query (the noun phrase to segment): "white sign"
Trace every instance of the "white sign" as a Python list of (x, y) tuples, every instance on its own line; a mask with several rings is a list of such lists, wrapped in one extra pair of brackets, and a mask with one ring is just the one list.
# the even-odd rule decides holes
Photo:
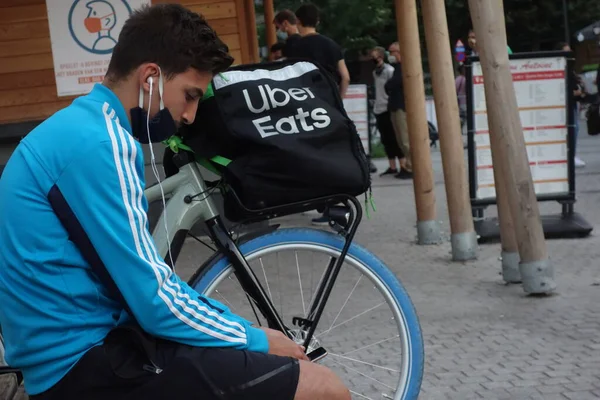
[[(568, 168), (568, 157), (567, 100), (565, 96), (566, 80), (566, 60), (562, 57), (510, 60), (513, 80), (535, 191), (536, 195), (563, 194), (569, 192)], [(481, 63), (473, 62), (473, 99), (475, 142), (477, 199), (489, 199), (496, 197), (490, 142), (488, 121)]]
[(151, 0), (77, 0), (73, 1), (59, 0), (46, 0), (55, 75), (58, 96), (76, 95), (88, 93), (96, 82), (101, 82), (107, 70), (112, 52), (122, 28), (132, 11), (144, 4), (149, 4)]
[(347, 114), (354, 123), (366, 153), (369, 154), (368, 106), (367, 93), (367, 85), (363, 84), (353, 84), (349, 86), (343, 99), (343, 103)]

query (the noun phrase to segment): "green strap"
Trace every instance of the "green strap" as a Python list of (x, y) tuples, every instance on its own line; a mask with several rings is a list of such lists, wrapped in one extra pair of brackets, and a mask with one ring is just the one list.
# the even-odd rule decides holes
[[(214, 173), (220, 175), (220, 171), (213, 165), (217, 164), (225, 167), (231, 163), (231, 160), (221, 156), (215, 156), (209, 160), (202, 158), (197, 157), (196, 160), (198, 163)], [(183, 143), (181, 137), (174, 135), (162, 143), (166, 144), (174, 153), (178, 153), (180, 149), (188, 151), (194, 153), (193, 149)]]
[(229, 165), (229, 164), (233, 161), (221, 156), (216, 156), (210, 159), (215, 163), (225, 167)]
[(214, 92), (212, 82), (210, 82), (204, 95), (201, 100), (202, 101), (204, 101), (214, 96)]

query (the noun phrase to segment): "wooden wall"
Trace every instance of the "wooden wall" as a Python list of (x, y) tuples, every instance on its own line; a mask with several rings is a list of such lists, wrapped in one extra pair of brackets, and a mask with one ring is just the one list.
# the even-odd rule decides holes
[[(0, 126), (4, 124), (42, 120), (70, 103), (74, 97), (57, 97), (45, 0), (0, 0)], [(222, 39), (227, 44), (236, 63), (245, 63), (258, 61), (253, 0), (177, 0), (171, 1), (153, 0), (153, 3), (179, 3), (204, 16)]]

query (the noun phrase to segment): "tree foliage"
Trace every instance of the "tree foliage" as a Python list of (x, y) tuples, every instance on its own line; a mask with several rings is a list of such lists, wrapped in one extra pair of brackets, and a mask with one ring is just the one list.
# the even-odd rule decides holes
[[(315, 0), (312, 2), (319, 7), (322, 15), (319, 30), (334, 39), (352, 54), (377, 44), (387, 46), (396, 39), (394, 0)], [(565, 40), (562, 0), (504, 0), (506, 27), (509, 44), (515, 52), (554, 49), (558, 41)], [(459, 39), (465, 41), (471, 25), (468, 4), (468, 0), (445, 0), (449, 26), (450, 39), (453, 44)], [(571, 36), (578, 30), (600, 19), (600, 0), (567, 0), (570, 30)], [(302, 4), (302, 0), (275, 0), (276, 11), (286, 8), (295, 10)], [(419, 16), (422, 42), (424, 42), (423, 26), (419, 8)], [(424, 50), (422, 55), (426, 57)]]

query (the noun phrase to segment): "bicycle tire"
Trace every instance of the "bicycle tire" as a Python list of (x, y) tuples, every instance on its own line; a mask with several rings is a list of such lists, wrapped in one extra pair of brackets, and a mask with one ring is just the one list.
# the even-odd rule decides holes
[[(388, 290), (396, 303), (402, 317), (405, 328), (408, 333), (409, 348), (408, 375), (407, 383), (399, 400), (410, 400), (417, 399), (419, 395), (423, 376), (424, 364), (424, 351), (422, 335), (419, 321), (413, 304), (409, 296), (397, 278), (378, 257), (359, 245), (352, 243), (349, 250), (348, 255), (364, 265), (373, 273)], [(269, 233), (250, 240), (240, 245), (241, 252), (246, 257), (258, 251), (273, 247), (294, 244), (309, 244), (326, 247), (341, 252), (345, 241), (338, 235), (320, 230), (297, 228), (286, 228)], [(223, 255), (217, 255), (206, 262), (199, 270), (195, 277), (190, 281), (190, 285), (200, 294), (204, 294), (215, 279), (232, 266)]]

